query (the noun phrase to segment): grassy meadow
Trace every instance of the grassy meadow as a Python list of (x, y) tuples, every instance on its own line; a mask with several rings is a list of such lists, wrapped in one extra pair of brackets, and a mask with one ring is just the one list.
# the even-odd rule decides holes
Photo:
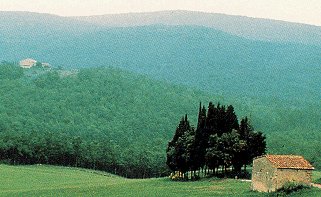
[[(267, 195), (250, 191), (250, 182), (228, 179), (205, 179), (201, 181), (193, 182), (175, 182), (171, 181), (167, 178), (151, 179), (127, 179), (113, 175), (97, 171), (93, 171), (82, 169), (39, 165), (29, 166), (16, 166), (0, 165), (0, 196), (263, 196)], [(291, 196), (316, 196), (321, 195), (321, 190), (315, 189), (311, 189), (294, 194)], [(321, 178), (321, 172), (314, 173), (314, 179)]]

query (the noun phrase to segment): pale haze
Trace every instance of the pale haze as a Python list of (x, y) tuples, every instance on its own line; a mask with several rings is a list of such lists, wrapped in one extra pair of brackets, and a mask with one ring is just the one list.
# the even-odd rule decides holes
[(321, 0), (237, 0), (158, 0), (152, 1), (154, 0), (0, 0), (0, 11), (25, 11), (56, 14), (62, 16), (83, 16), (120, 13), (137, 12), (146, 12), (166, 10), (187, 10), (208, 12), (215, 13), (222, 13), (234, 15), (239, 15), (252, 17), (273, 19), (310, 24), (321, 26)]

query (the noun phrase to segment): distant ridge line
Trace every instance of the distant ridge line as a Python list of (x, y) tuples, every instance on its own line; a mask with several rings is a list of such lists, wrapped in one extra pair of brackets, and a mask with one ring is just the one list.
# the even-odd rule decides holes
[(66, 16), (69, 18), (78, 18), (97, 17), (114, 16), (133, 15), (139, 15), (154, 14), (179, 13), (183, 13), (188, 14), (186, 13), (193, 14), (191, 13), (197, 14), (216, 15), (220, 16), (233, 17), (237, 17), (246, 19), (259, 20), (275, 21), (287, 23), (303, 25), (318, 27), (320, 27), (321, 29), (321, 26), (318, 25), (305, 23), (299, 22), (288, 21), (279, 19), (266, 18), (249, 16), (244, 15), (220, 13), (218, 12), (195, 11), (187, 10), (162, 10), (160, 11), (140, 12), (131, 12), (115, 13), (99, 14), (95, 15), (77, 16)]

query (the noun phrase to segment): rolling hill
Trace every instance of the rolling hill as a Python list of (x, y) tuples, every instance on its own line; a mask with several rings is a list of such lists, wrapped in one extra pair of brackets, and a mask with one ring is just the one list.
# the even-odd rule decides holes
[(320, 47), (316, 46), (281, 42), (271, 42), (255, 41), (232, 35), (222, 31), (211, 28), (198, 26), (173, 26), (155, 25), (140, 27), (127, 27), (115, 28), (96, 25), (68, 18), (42, 14), (1, 12), (2, 16), (5, 20), (0, 20), (0, 50), (1, 54), (0, 60), (15, 61), (28, 57), (32, 57), (40, 61), (49, 62), (54, 65), (74, 68), (96, 66), (106, 66), (118, 67), (138, 73), (148, 75), (152, 78), (228, 96), (246, 97), (271, 99), (271, 95), (277, 99), (285, 99), (296, 104), (301, 102), (300, 97), (306, 94), (305, 101), (310, 104), (318, 99), (319, 95), (318, 89), (320, 82), (319, 76), (321, 72)]
[(110, 68), (82, 69), (77, 73), (64, 77), (65, 70), (45, 72), (36, 68), (29, 70), (23, 71), (16, 65), (0, 65), (0, 157), (2, 161), (7, 159), (13, 163), (39, 163), (62, 164), (69, 165), (74, 160), (72, 155), (76, 146), (79, 160), (83, 160), (78, 164), (90, 168), (97, 168), (115, 172), (115, 167), (122, 176), (137, 177), (143, 177), (144, 171), (137, 172), (138, 168), (146, 166), (150, 170), (146, 176), (153, 176), (167, 172), (165, 161), (165, 151), (167, 143), (171, 138), (181, 117), (186, 113), (191, 114), (191, 119), (196, 123), (197, 109), (200, 101), (207, 101), (215, 98), (201, 92), (161, 82), (154, 81), (143, 76), (133, 74), (117, 69)]
[(230, 15), (190, 11), (178, 10), (171, 11), (166, 11), (143, 13), (135, 13), (115, 14), (92, 16), (72, 17), (76, 19), (98, 25), (110, 27), (122, 27), (145, 26), (157, 24), (180, 26), (184, 25), (191, 26), (195, 26), (195, 25), (213, 28), (214, 29), (223, 31), (234, 35), (250, 39), (257, 40), (279, 42), (286, 42), (306, 44), (321, 45), (321, 27), (317, 26), (273, 20)]
[[(250, 183), (238, 180), (228, 179), (219, 180), (211, 179), (195, 182), (173, 182), (166, 178), (154, 179), (127, 179), (104, 173), (96, 171), (92, 171), (75, 168), (66, 168), (50, 166), (12, 166), (0, 165), (1, 176), (0, 179), (0, 196), (89, 196), (211, 196), (215, 195), (224, 196), (265, 196), (264, 194), (256, 193), (250, 191)], [(320, 190), (316, 189), (312, 189), (289, 195), (292, 196), (315, 196), (320, 195)]]
[[(171, 136), (180, 117), (187, 112), (195, 120), (199, 101), (206, 103), (212, 100), (234, 105), (241, 116), (249, 115), (255, 128), (268, 134), (269, 153), (281, 153), (304, 154), (320, 168), (320, 118), (320, 102), (321, 66), (320, 27), (259, 19), (193, 12), (178, 11), (153, 13), (69, 18), (52, 15), (22, 12), (0, 12), (0, 60), (17, 61), (29, 57), (58, 66), (75, 69), (102, 66), (109, 66), (123, 70), (86, 70), (80, 73), (90, 73), (90, 80), (83, 79), (83, 84), (72, 78), (59, 80), (53, 76), (52, 81), (42, 77), (35, 83), (30, 81), (1, 79), (1, 130), (15, 130), (22, 128), (27, 132), (53, 131), (77, 133), (91, 137), (93, 133), (108, 134), (108, 138), (120, 142), (126, 147), (140, 147), (146, 140), (146, 136), (154, 138), (146, 149), (157, 143), (153, 157), (157, 160)], [(47, 104), (59, 100), (54, 106)], [(61, 115), (61, 109), (66, 111)], [(146, 108), (145, 103), (151, 108)]]
[[(273, 104), (259, 104), (249, 101), (245, 103), (242, 98), (225, 97), (201, 91), (157, 81), (140, 75), (113, 68), (93, 68), (81, 69), (70, 75), (65, 76), (66, 70), (53, 70), (46, 73), (40, 69), (23, 70), (15, 65), (0, 65), (0, 150), (5, 150), (2, 159), (8, 157), (13, 163), (20, 160), (25, 163), (41, 163), (60, 164), (62, 160), (67, 160), (63, 163), (69, 166), (69, 154), (76, 148), (81, 155), (82, 165), (91, 168), (101, 165), (100, 169), (112, 171), (116, 168), (123, 171), (121, 175), (135, 177), (144, 177), (144, 171), (135, 171), (145, 165), (149, 176), (154, 176), (160, 173), (166, 172), (165, 159), (165, 152), (166, 146), (173, 134), (181, 116), (187, 113), (193, 125), (197, 124), (197, 111), (200, 100), (205, 104), (210, 101), (231, 104), (235, 107), (238, 117), (249, 115), (254, 128), (267, 134), (268, 153), (302, 154), (312, 162), (314, 166), (320, 168), (319, 164), (320, 135), (318, 128), (318, 109), (306, 107), (289, 108), (287, 104), (275, 100)], [(34, 159), (33, 151), (40, 156)], [(124, 164), (132, 167), (124, 168)], [(93, 165), (92, 161), (98, 163)]]

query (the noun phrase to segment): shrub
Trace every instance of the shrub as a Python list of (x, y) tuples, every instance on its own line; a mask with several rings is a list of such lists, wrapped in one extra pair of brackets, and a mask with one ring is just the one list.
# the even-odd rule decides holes
[(187, 180), (187, 177), (182, 173), (178, 171), (174, 173), (171, 173), (169, 177), (169, 178), (174, 181), (183, 181)]
[(299, 191), (301, 190), (310, 188), (310, 186), (300, 183), (290, 182), (287, 183), (281, 188), (277, 190), (277, 193), (284, 194), (288, 194)]

